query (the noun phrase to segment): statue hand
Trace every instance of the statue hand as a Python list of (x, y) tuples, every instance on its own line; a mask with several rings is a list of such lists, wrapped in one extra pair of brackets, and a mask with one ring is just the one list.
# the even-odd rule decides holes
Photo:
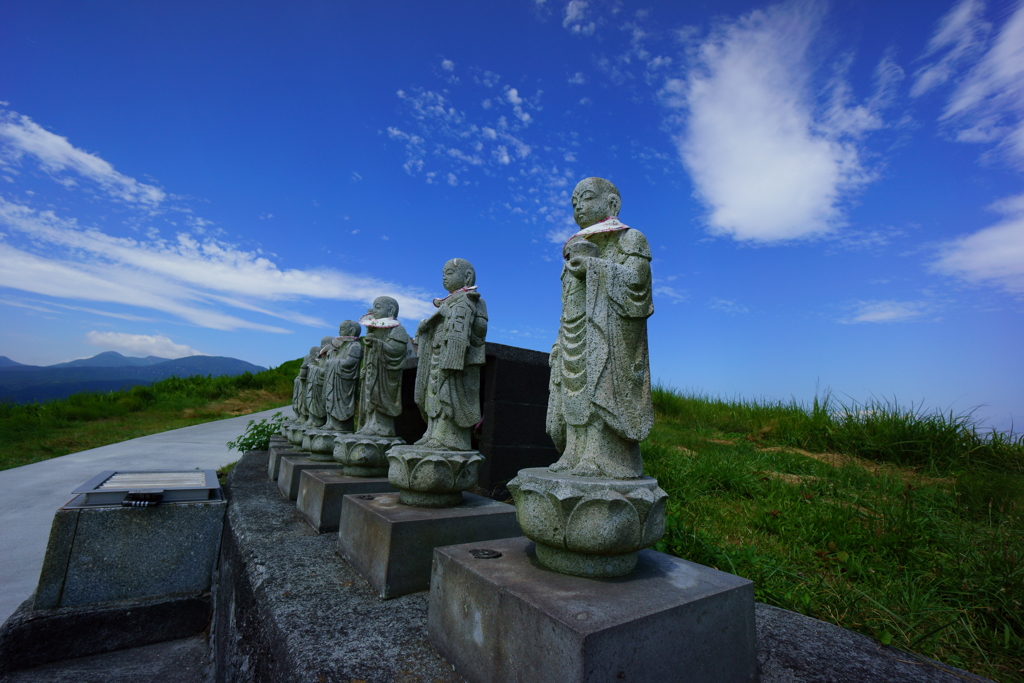
[(571, 274), (578, 278), (583, 279), (586, 274), (589, 257), (576, 256), (567, 261), (567, 268)]

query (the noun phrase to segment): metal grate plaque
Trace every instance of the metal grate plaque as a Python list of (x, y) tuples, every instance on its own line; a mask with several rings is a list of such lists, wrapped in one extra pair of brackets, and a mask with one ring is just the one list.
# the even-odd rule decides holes
[(78, 497), (68, 505), (75, 506), (90, 506), (121, 505), (127, 500), (145, 494), (163, 503), (220, 500), (220, 487), (215, 470), (188, 470), (184, 471), (104, 471), (73, 491)]

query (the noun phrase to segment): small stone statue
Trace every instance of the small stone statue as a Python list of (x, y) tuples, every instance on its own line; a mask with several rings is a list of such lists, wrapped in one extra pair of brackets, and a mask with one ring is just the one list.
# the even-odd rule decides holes
[(653, 312), (650, 249), (644, 235), (617, 220), (621, 201), (617, 188), (604, 178), (586, 178), (577, 185), (572, 196), (575, 220), (581, 229), (563, 247), (562, 313), (557, 341), (552, 350), (547, 429), (562, 457), (549, 468), (525, 468), (507, 485), (516, 500), (518, 518), (524, 534), (536, 542), (537, 560), (558, 572), (588, 576), (622, 576), (635, 567), (637, 551), (654, 543), (664, 532), (664, 493), (652, 477), (644, 477), (639, 445), (653, 426), (646, 320)]
[(480, 420), (480, 370), (485, 361), (485, 339), (487, 328), (487, 308), (475, 285), (476, 275), (473, 266), (465, 259), (448, 260), (442, 271), (443, 285), (449, 294), (432, 302), (439, 310), (419, 324), (417, 335), (419, 358), (416, 378), (415, 401), (428, 425), (425, 435), (412, 446), (396, 446), (388, 454), (390, 483), (400, 490), (400, 500), (406, 504), (430, 507), (449, 507), (462, 503), (462, 491), (475, 486), (483, 456), (471, 448), (471, 430)]
[(480, 370), (485, 362), (484, 341), (487, 329), (487, 305), (476, 290), (474, 267), (465, 259), (450, 259), (443, 268), (443, 285), (450, 294), (442, 299), (433, 299), (439, 310), (419, 324), (417, 335), (420, 357), (416, 381), (415, 400), (428, 426), (425, 434), (416, 444), (427, 448), (458, 451), (470, 450), (470, 429), (480, 421)]
[(376, 297), (372, 308), (358, 321), (368, 329), (363, 341), (363, 359), (359, 384), (359, 428), (352, 436), (335, 439), (334, 459), (344, 464), (344, 473), (351, 476), (383, 476), (387, 471), (387, 463), (384, 455), (391, 446), (406, 443), (396, 436), (394, 419), (401, 414), (402, 406), (401, 394), (402, 378), (409, 340), (408, 335), (397, 319), (399, 308), (398, 302), (390, 296)]
[(324, 388), (327, 417), (324, 429), (336, 432), (352, 432), (354, 428), (353, 419), (356, 409), (356, 392), (363, 351), (360, 341), (360, 324), (351, 320), (346, 320), (339, 325), (339, 337), (334, 337), (328, 345), (321, 349), (320, 354), (326, 356)]
[(325, 381), (325, 360), (322, 356), (321, 349), (330, 342), (334, 337), (326, 336), (321, 339), (320, 345), (310, 352), (313, 357), (308, 366), (306, 402), (309, 417), (306, 423), (309, 428), (318, 429), (323, 427), (327, 419), (324, 391)]
[(308, 401), (309, 385), (309, 372), (310, 364), (314, 362), (319, 352), (319, 347), (312, 347), (302, 361), (298, 378), (298, 408), (294, 422), (288, 429), (287, 437), (290, 443), (298, 448), (302, 447), (305, 431), (309, 426), (309, 422), (311, 418)]

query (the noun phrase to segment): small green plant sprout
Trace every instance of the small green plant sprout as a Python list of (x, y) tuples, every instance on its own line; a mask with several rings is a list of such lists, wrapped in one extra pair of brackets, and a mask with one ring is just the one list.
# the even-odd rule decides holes
[(269, 419), (262, 419), (257, 424), (255, 420), (250, 420), (244, 433), (234, 440), (230, 441), (226, 444), (229, 449), (235, 449), (243, 453), (258, 450), (268, 450), (270, 438), (279, 431), (284, 419), (282, 412), (277, 412)]

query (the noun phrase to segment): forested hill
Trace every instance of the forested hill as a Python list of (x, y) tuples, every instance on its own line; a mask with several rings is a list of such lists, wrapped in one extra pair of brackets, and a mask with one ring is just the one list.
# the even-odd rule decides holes
[[(237, 375), (247, 372), (256, 373), (266, 369), (235, 358), (211, 356), (192, 356), (173, 360), (129, 358), (116, 354), (105, 354), (83, 361), (93, 361), (103, 356), (118, 356), (126, 361), (156, 362), (144, 365), (121, 364), (117, 366), (98, 367), (76, 361), (47, 367), (16, 365), (0, 365), (0, 401), (18, 403), (42, 402), (84, 391), (111, 391), (138, 385), (146, 385), (172, 376), (185, 377), (195, 375)], [(115, 363), (118, 358), (108, 358)]]

